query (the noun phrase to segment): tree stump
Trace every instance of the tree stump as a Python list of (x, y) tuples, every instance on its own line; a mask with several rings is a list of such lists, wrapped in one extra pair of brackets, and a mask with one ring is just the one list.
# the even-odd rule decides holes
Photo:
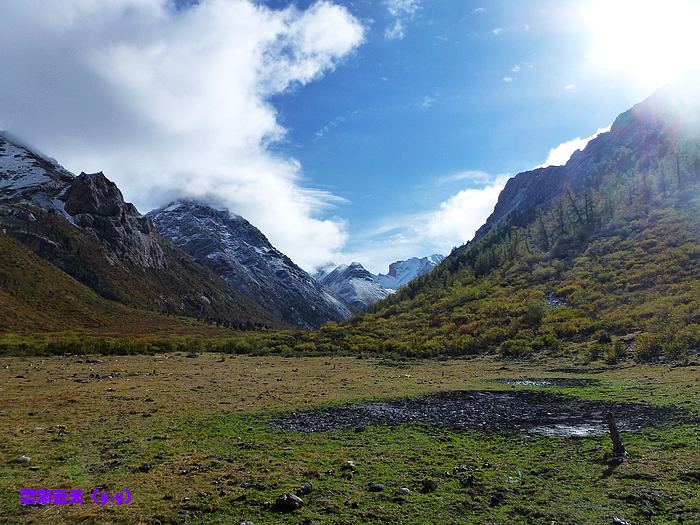
[(614, 416), (611, 411), (606, 414), (606, 419), (613, 444), (613, 454), (615, 458), (621, 459), (625, 457), (627, 453), (623, 444), (620, 438)]

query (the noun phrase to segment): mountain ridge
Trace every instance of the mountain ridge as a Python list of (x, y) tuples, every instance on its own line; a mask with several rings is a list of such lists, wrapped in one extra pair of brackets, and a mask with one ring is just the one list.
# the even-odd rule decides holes
[(45, 259), (107, 299), (137, 308), (216, 321), (238, 327), (283, 326), (253, 302), (238, 293), (212, 272), (201, 267), (188, 255), (160, 236), (147, 218), (141, 215), (132, 204), (125, 202), (117, 186), (101, 173), (73, 175), (55, 162), (11, 141), (6, 134), (0, 137), (0, 227)]

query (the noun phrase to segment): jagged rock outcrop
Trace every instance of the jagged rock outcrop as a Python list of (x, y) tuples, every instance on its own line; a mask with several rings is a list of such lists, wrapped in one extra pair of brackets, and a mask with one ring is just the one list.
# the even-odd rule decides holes
[(64, 203), (64, 209), (73, 219), (76, 225), (95, 235), (117, 258), (145, 268), (165, 268), (165, 255), (149, 219), (141, 215), (131, 203), (126, 203), (119, 188), (100, 172), (93, 174), (82, 173), (72, 181), (61, 198)]

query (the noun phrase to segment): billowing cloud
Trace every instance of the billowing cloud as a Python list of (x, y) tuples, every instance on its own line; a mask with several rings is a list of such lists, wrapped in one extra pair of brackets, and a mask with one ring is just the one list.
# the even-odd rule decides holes
[(322, 212), (339, 201), (334, 195), (305, 186), (298, 161), (271, 153), (270, 145), (286, 136), (269, 101), (271, 96), (322, 77), (363, 41), (363, 26), (343, 7), (321, 0), (303, 11), (293, 7), (275, 11), (250, 0), (204, 0), (179, 10), (169, 0), (4, 0), (0, 20), (0, 128), (9, 130), (64, 163), (70, 171), (104, 171), (143, 212), (179, 196), (203, 197), (229, 207), (261, 228), (272, 242), (308, 269), (339, 252), (347, 237), (343, 221), (322, 218)]
[(598, 129), (593, 135), (585, 138), (576, 138), (561, 144), (551, 149), (545, 162), (537, 167), (539, 168), (551, 166), (561, 166), (567, 163), (576, 150), (583, 150), (589, 142), (602, 133), (610, 131), (610, 126)]
[(428, 215), (426, 220), (422, 226), (422, 233), (436, 245), (446, 247), (459, 246), (472, 239), (478, 228), (482, 226), (493, 210), (499, 196), (509, 176), (500, 176), (481, 188), (464, 189), (440, 204), (437, 210)]

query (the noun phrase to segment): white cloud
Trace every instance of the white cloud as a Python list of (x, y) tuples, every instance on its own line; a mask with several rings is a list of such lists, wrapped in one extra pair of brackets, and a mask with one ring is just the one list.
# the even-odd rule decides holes
[(504, 187), (508, 177), (501, 176), (482, 188), (465, 189), (441, 203), (438, 209), (429, 215), (423, 226), (423, 234), (434, 244), (445, 248), (459, 246), (472, 239), (477, 229), (482, 226), (493, 210), (499, 195)]
[(446, 199), (435, 207), (415, 214), (386, 217), (376, 223), (372, 230), (359, 234), (355, 240), (360, 242), (362, 249), (345, 253), (343, 262), (357, 261), (373, 272), (386, 272), (389, 262), (414, 256), (421, 256), (436, 253), (448, 254), (453, 247), (462, 245), (472, 239), (477, 229), (482, 226), (493, 210), (499, 195), (510, 175), (493, 175), (480, 171), (466, 171), (437, 179), (439, 184), (467, 181), (475, 187), (462, 190)]
[(503, 33), (504, 29), (499, 27), (492, 30), (492, 33), (497, 36)]
[(602, 133), (610, 131), (610, 126), (598, 129), (593, 135), (585, 138), (577, 138), (563, 143), (554, 148), (551, 149), (545, 162), (536, 168), (541, 168), (551, 166), (560, 166), (566, 164), (574, 152), (584, 149), (588, 143)]
[(431, 108), (436, 101), (435, 97), (429, 96), (425, 96), (421, 102), (420, 106), (424, 109), (428, 109)]
[(389, 15), (393, 19), (391, 24), (385, 30), (384, 36), (388, 40), (402, 40), (405, 36), (405, 24), (407, 20), (413, 18), (421, 8), (421, 0), (385, 0), (384, 3)]
[(496, 181), (505, 181), (510, 176), (504, 174), (495, 176), (486, 172), (479, 170), (467, 170), (438, 178), (437, 180), (439, 185), (450, 183), (465, 181), (469, 181), (472, 185), (483, 186)]
[(511, 68), (511, 72), (516, 73), (521, 71), (521, 67), (520, 65), (516, 65)]
[(385, 4), (391, 16), (398, 17), (406, 15), (414, 15), (420, 8), (420, 0), (385, 0)]
[(393, 25), (386, 28), (385, 33), (385, 38), (388, 40), (402, 40), (405, 36), (405, 31), (403, 23), (401, 19), (396, 19)]
[(171, 0), (4, 0), (0, 20), (0, 64), (0, 127), (11, 131), (58, 159), (74, 172), (104, 170), (143, 211), (182, 195), (207, 197), (231, 208), (258, 226), (279, 248), (307, 269), (339, 252), (346, 239), (346, 226), (341, 220), (321, 218), (321, 212), (339, 201), (332, 194), (305, 186), (298, 161), (273, 154), (268, 146), (286, 136), (268, 97), (319, 78), (363, 41), (363, 26), (343, 7), (321, 0), (303, 11), (292, 7), (275, 11), (250, 0), (203, 0), (190, 8), (174, 11)]
[(503, 81), (507, 83), (512, 83), (515, 79), (511, 76), (505, 76), (504, 78), (503, 76)]
[(564, 87), (564, 90), (569, 91), (576, 91), (577, 87), (575, 84), (569, 84)]
[(487, 9), (483, 7), (477, 7), (479, 8), (475, 8), (472, 12), (472, 14), (478, 15), (479, 14), (483, 14), (487, 12)]

